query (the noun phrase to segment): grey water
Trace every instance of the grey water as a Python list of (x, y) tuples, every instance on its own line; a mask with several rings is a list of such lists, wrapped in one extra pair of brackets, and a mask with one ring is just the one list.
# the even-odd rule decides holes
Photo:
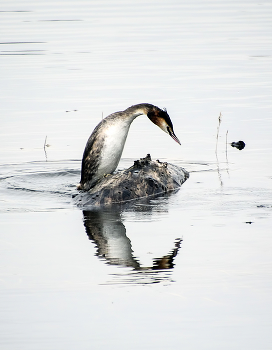
[[(0, 15), (0, 109), (0, 349), (173, 349), (270, 349), (272, 318), (272, 160), (272, 3), (268, 1), (174, 1), (73, 1), (18, 1), (1, 2)], [(78, 208), (73, 200), (80, 177), (81, 158), (87, 139), (98, 122), (109, 114), (143, 101), (167, 109), (181, 143), (181, 147), (146, 118), (138, 118), (132, 123), (119, 169), (133, 165), (133, 161), (150, 153), (152, 158), (180, 165), (190, 172), (190, 177), (177, 192), (109, 209)], [(232, 147), (230, 143), (241, 140), (247, 144), (242, 151)]]

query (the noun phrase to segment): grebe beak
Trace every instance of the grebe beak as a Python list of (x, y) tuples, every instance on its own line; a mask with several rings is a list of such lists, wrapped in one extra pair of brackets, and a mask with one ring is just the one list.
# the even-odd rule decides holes
[(167, 130), (170, 136), (180, 145), (181, 145), (180, 141), (179, 140), (175, 134), (174, 135), (173, 129), (172, 131), (170, 127), (167, 127)]

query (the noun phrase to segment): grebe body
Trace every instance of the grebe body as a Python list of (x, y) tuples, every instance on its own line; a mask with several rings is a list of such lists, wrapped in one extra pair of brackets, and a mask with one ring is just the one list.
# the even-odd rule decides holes
[(121, 157), (128, 133), (131, 124), (135, 118), (141, 115), (146, 115), (152, 122), (158, 126), (165, 132), (169, 134), (176, 142), (180, 144), (180, 142), (174, 133), (172, 123), (167, 112), (151, 104), (144, 103), (132, 106), (123, 111), (114, 113), (102, 120), (96, 127), (88, 140), (83, 154), (81, 174), (81, 180), (78, 189), (88, 191), (99, 181), (106, 175), (113, 173), (117, 167)]

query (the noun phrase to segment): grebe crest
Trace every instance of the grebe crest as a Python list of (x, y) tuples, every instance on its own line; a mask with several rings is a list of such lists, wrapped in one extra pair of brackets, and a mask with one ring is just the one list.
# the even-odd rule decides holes
[(170, 135), (176, 142), (180, 144), (180, 142), (179, 140), (174, 133), (173, 129), (173, 125), (169, 116), (167, 112), (166, 108), (165, 108), (162, 110), (157, 107), (147, 113), (148, 118), (155, 124), (160, 127), (163, 131)]
[(135, 118), (141, 115), (146, 115), (150, 120), (173, 138), (178, 143), (180, 143), (173, 130), (173, 125), (166, 109), (163, 110), (151, 104), (141, 103), (130, 107), (123, 111), (114, 113), (105, 118), (97, 125), (87, 142), (84, 152), (82, 161), (81, 180), (77, 189), (88, 190), (107, 174), (111, 174), (117, 167), (121, 157), (129, 129), (131, 124)]

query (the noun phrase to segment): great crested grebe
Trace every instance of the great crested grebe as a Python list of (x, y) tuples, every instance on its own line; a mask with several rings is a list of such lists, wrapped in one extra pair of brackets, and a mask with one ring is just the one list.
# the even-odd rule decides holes
[(168, 134), (180, 145), (180, 142), (173, 130), (173, 126), (169, 116), (166, 110), (163, 110), (151, 104), (144, 103), (140, 104), (134, 105), (125, 110), (111, 114), (100, 122), (96, 127), (88, 140), (83, 154), (80, 185), (78, 185), (78, 189), (88, 191), (98, 183), (105, 175), (113, 173), (117, 167), (121, 157), (129, 129), (131, 124), (135, 118), (141, 115), (145, 115), (155, 124)]

